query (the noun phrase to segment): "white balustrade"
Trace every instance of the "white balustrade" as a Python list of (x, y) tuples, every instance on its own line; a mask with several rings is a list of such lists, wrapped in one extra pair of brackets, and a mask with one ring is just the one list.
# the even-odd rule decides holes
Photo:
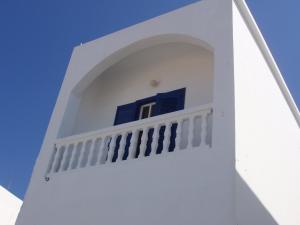
[(113, 160), (113, 159), (115, 152), (116, 144), (118, 136), (118, 134), (115, 134), (111, 139), (109, 146), (107, 158), (107, 162), (112, 162)]
[(181, 118), (180, 121), (179, 119), (177, 123), (176, 136), (175, 143), (175, 147), (174, 151), (176, 151), (180, 150), (181, 141), (182, 133), (182, 129), (183, 121)]
[(57, 169), (61, 172), (64, 171), (64, 166), (66, 162), (65, 161), (67, 160), (68, 150), (65, 146), (63, 147), (64, 149), (62, 152), (62, 157), (59, 168)]
[(195, 120), (194, 119), (194, 115), (191, 115), (189, 118), (188, 136), (188, 148), (192, 148), (193, 147), (194, 135), (194, 124)]
[(91, 140), (87, 140), (84, 145), (84, 147), (82, 153), (82, 157), (80, 163), (80, 168), (81, 168), (85, 167), (88, 163), (90, 153), (91, 149), (92, 142)]
[[(156, 150), (161, 149), (162, 155), (172, 154), (171, 151), (177, 152), (178, 150), (189, 149), (209, 149), (213, 143), (207, 143), (211, 141), (212, 129), (211, 119), (212, 113), (212, 105), (207, 105), (192, 109), (188, 109), (158, 116), (133, 122), (116, 126), (93, 132), (77, 135), (56, 140), (49, 162), (48, 168), (46, 174), (47, 179), (52, 174), (77, 169), (82, 169), (86, 167), (104, 164), (111, 164), (116, 159), (116, 164), (122, 161), (145, 158), (146, 151), (148, 156), (152, 157), (159, 156)], [(182, 144), (182, 140), (187, 140), (187, 145)], [(196, 118), (201, 118), (201, 122), (196, 122)], [(184, 121), (188, 121), (188, 126), (184, 126)], [(165, 126), (164, 132), (160, 131)], [(139, 148), (139, 154), (136, 153)]]
[(164, 154), (168, 152), (170, 144), (171, 131), (172, 123), (169, 123), (165, 125), (164, 137), (163, 142), (163, 148), (162, 153)]
[(121, 136), (121, 138), (119, 146), (118, 156), (117, 161), (122, 161), (123, 157), (124, 157), (125, 151), (126, 143), (128, 132), (124, 132)]
[(91, 144), (88, 156), (87, 157), (87, 161), (86, 165), (90, 166), (92, 163), (92, 161), (94, 156), (97, 143), (97, 138), (93, 138), (91, 141)]
[(65, 169), (67, 170), (72, 169), (72, 165), (74, 161), (76, 152), (76, 144), (74, 143), (75, 144), (71, 144), (67, 147), (71, 149), (72, 149), (71, 152), (70, 161), (67, 163), (69, 164), (67, 168)]
[(103, 137), (101, 144), (99, 156), (100, 156), (100, 164), (104, 164), (107, 158), (108, 147), (110, 138), (108, 137)]
[(129, 152), (129, 157), (127, 158), (131, 159), (134, 159), (136, 155), (136, 151), (138, 139), (139, 134), (140, 130), (135, 130), (132, 132), (132, 136), (130, 141)]
[(58, 150), (58, 152), (57, 152), (55, 157), (54, 160), (55, 163), (54, 164), (53, 172), (55, 172), (55, 173), (59, 171), (61, 164), (61, 160), (62, 162), (63, 155), (65, 151), (65, 147), (63, 146), (61, 146)]
[(148, 135), (149, 129), (148, 127), (147, 127), (143, 129), (142, 134), (140, 147), (140, 151), (139, 158), (144, 157), (146, 152), (147, 146)]
[(154, 126), (153, 135), (151, 146), (151, 150), (150, 155), (155, 155), (158, 147), (159, 135), (159, 133), (161, 126), (160, 124), (157, 124)]
[(54, 144), (54, 148), (51, 154), (51, 156), (48, 166), (46, 173), (46, 175), (52, 172), (53, 166), (57, 152), (57, 146), (55, 145)]
[(207, 122), (208, 116), (210, 112), (211, 111), (205, 110), (203, 114), (201, 116), (201, 147), (203, 148), (207, 148), (208, 146), (206, 142), (207, 137), (208, 133), (207, 131), (206, 133), (207, 129)]
[(72, 158), (72, 157), (74, 154), (74, 144), (69, 144), (68, 149), (67, 147), (67, 152), (66, 157), (63, 163), (63, 168), (62, 166), (63, 171), (65, 171), (69, 169), (71, 164)]
[(82, 142), (77, 142), (79, 143), (76, 143), (75, 151), (74, 153), (74, 157), (72, 161), (71, 160), (72, 165), (71, 163), (71, 169), (75, 169), (79, 166), (80, 158), (82, 150), (82, 146), (83, 146)]

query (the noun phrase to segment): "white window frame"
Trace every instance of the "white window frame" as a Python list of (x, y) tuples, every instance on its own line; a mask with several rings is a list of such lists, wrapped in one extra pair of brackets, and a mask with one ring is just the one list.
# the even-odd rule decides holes
[(149, 107), (149, 109), (148, 116), (145, 118), (142, 119), (145, 119), (150, 118), (151, 116), (151, 112), (154, 105), (155, 107), (156, 103), (157, 102), (152, 102), (147, 104), (141, 105), (139, 113), (139, 121), (140, 119), (141, 121), (143, 113), (143, 109), (147, 107)]

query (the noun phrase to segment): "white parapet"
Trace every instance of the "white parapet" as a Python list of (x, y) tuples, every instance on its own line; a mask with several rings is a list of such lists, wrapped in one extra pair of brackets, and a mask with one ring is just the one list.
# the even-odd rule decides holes
[(73, 136), (56, 140), (52, 156), (49, 160), (49, 166), (46, 172), (46, 181), (53, 174), (69, 170), (80, 169), (85, 167), (117, 162), (164, 154), (170, 152), (182, 150), (189, 148), (200, 148), (205, 149), (211, 147), (212, 104), (198, 107), (158, 116), (140, 121), (133, 122), (96, 131)]
[(15, 223), (22, 204), (22, 201), (7, 190), (1, 186), (0, 187), (0, 225), (14, 225)]

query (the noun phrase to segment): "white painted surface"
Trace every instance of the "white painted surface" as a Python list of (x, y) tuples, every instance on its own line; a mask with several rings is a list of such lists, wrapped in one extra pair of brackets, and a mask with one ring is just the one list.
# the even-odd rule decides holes
[[(300, 225), (300, 193), (299, 176), (300, 140), (299, 127), (295, 119), (299, 120), (299, 115), (265, 44), (251, 19), (243, 0), (236, 0), (251, 29), (251, 34), (236, 7), (232, 5), (232, 0), (204, 0), (197, 3), (117, 32), (75, 48), (54, 110), (40, 154), (36, 163), (23, 208), (18, 219), (17, 225), (61, 225), (104, 224), (117, 225), (121, 224), (142, 225), (163, 224), (248, 225), (271, 225), (275, 224)], [(208, 150), (194, 149), (190, 148), (170, 154), (95, 167), (58, 173), (46, 182), (44, 177), (53, 148), (58, 138), (111, 125), (116, 106), (164, 91), (172, 90), (184, 86), (189, 87), (186, 108), (212, 102), (213, 106), (212, 148)], [(182, 53), (183, 58), (179, 59), (167, 50), (171, 43), (182, 43), (168, 50)], [(148, 84), (152, 79), (162, 79), (161, 85), (154, 89)], [(166, 60), (159, 60), (162, 54), (166, 54)], [(187, 71), (189, 77), (179, 76)], [(128, 67), (128, 63), (135, 63), (133, 68)], [(134, 96), (127, 89), (134, 89)], [(198, 48), (189, 49), (192, 45)], [(105, 100), (105, 94), (109, 95)]]
[[(111, 163), (116, 164), (128, 160), (139, 160), (145, 157), (160, 157), (160, 155), (171, 154), (175, 151), (182, 151), (189, 149), (208, 150), (211, 146), (212, 118), (213, 110), (210, 104), (187, 110), (183, 110), (154, 117), (120, 125), (101, 130), (72, 136), (56, 140), (52, 155), (49, 159), (49, 166), (46, 173), (46, 179), (50, 179), (51, 176), (61, 172), (64, 172), (76, 169), (84, 169), (93, 166), (97, 166)], [(174, 145), (171, 145), (172, 141), (171, 134), (171, 126), (177, 124), (174, 136)], [(128, 153), (125, 158), (123, 157), (126, 149), (128, 143)], [(165, 127), (163, 135), (160, 135), (160, 128)], [(162, 137), (162, 142), (161, 149), (159, 149), (159, 141)], [(149, 139), (149, 130), (153, 129), (152, 135)], [(139, 143), (139, 134), (142, 130), (142, 135)], [(117, 152), (116, 160), (114, 157), (115, 152)], [(148, 150), (146, 146), (151, 146)], [(119, 137), (122, 138), (117, 142)]]
[[(232, 0), (204, 0), (199, 2), (104, 37), (75, 48), (51, 119), (41, 151), (36, 163), (29, 188), (25, 197), (25, 202), (17, 222), (18, 225), (62, 225), (103, 224), (118, 225), (123, 224), (142, 225), (165, 224), (180, 225), (184, 224), (227, 225), (234, 224), (234, 154), (234, 108), (232, 26)], [(212, 89), (205, 93), (207, 97), (203, 98), (199, 95), (198, 103), (207, 101), (212, 98), (214, 112), (213, 116), (212, 147), (209, 151), (198, 151), (194, 149), (188, 149), (164, 156), (152, 158), (146, 158), (128, 163), (89, 168), (60, 173), (47, 183), (44, 178), (53, 147), (58, 137), (66, 136), (72, 132), (72, 124), (80, 107), (80, 99), (85, 89), (104, 73), (108, 68), (130, 55), (143, 49), (173, 42), (191, 44), (207, 49), (214, 54), (213, 65), (213, 80)], [(169, 87), (162, 83), (163, 90), (172, 89), (178, 84)], [(186, 82), (185, 78), (181, 77), (181, 82)], [(199, 94), (202, 91), (199, 84)], [(88, 125), (86, 129), (92, 129)]]
[(273, 224), (288, 225), (300, 225), (300, 130), (296, 120), (263, 55), (253, 38), (235, 5), (234, 7), (234, 54), (235, 84), (236, 132), (236, 158), (237, 180), (236, 208), (237, 222), (240, 225), (249, 225), (258, 224), (269, 225)]
[(0, 187), (0, 225), (14, 225), (15, 223), (22, 204), (22, 201), (7, 190), (1, 186)]
[[(71, 134), (75, 134), (112, 126), (113, 125), (117, 106), (127, 104), (148, 97), (154, 96), (158, 93), (170, 91), (185, 87), (186, 89), (185, 108), (189, 108), (213, 102), (213, 55), (208, 51), (198, 46), (189, 44), (177, 43), (168, 43), (145, 49), (128, 57), (107, 70), (97, 79), (93, 83), (83, 94), (79, 108), (79, 112), (75, 121), (75, 126)], [(155, 79), (160, 81), (159, 87), (151, 87), (150, 82)]]
[[(228, 210), (222, 202), (227, 202), (227, 196), (220, 192), (220, 164), (215, 160), (217, 156), (216, 151), (199, 151), (195, 149), (185, 149), (187, 150), (152, 158), (144, 158), (139, 160), (127, 161), (113, 165), (109, 164), (98, 167), (92, 167), (81, 170), (77, 170), (59, 173), (52, 177), (49, 182), (43, 184), (39, 187), (43, 189), (35, 194), (35, 198), (39, 198), (38, 203), (40, 207), (31, 206), (35, 211), (27, 209), (22, 218), (17, 224), (30, 224), (35, 223), (41, 225), (80, 225), (84, 224), (88, 225), (101, 224), (119, 225), (124, 223), (134, 225), (147, 224), (163, 224), (178, 225), (187, 224), (191, 225), (208, 224), (216, 225), (221, 223), (221, 219), (227, 216)], [(28, 200), (28, 204), (34, 204)], [(220, 202), (219, 206), (214, 202)]]
[(262, 34), (251, 13), (249, 8), (246, 3), (245, 0), (234, 0), (235, 3), (238, 8), (238, 9), (243, 16), (243, 18), (248, 27), (249, 30), (266, 61), (269, 67), (272, 72), (272, 74), (278, 85), (284, 97), (298, 124), (299, 127), (300, 125), (300, 117), (299, 110), (285, 82), (278, 66), (269, 48)]

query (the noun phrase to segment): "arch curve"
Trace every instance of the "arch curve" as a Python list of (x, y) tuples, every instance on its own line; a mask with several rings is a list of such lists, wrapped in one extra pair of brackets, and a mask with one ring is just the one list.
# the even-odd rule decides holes
[[(94, 115), (90, 116), (85, 115), (86, 112), (82, 112), (82, 108), (92, 109), (90, 106), (83, 107), (82, 102), (89, 102), (86, 97), (86, 92), (90, 93), (89, 90), (94, 84), (98, 84), (99, 80), (97, 82), (97, 78), (104, 79), (111, 68), (116, 68), (122, 61), (134, 58), (139, 54), (148, 54), (149, 51), (153, 53), (153, 49), (160, 51), (165, 53), (162, 49), (167, 46), (169, 52), (171, 44), (173, 50), (180, 54), (178, 46), (186, 46), (184, 51), (194, 52), (193, 54), (198, 54), (188, 57), (199, 57), (200, 52), (211, 55), (212, 59), (204, 68), (211, 68), (214, 53), (214, 49), (206, 42), (191, 36), (179, 34), (164, 34), (142, 39), (134, 42), (114, 52), (107, 57), (101, 60), (75, 84), (74, 88), (71, 90), (70, 95), (59, 131), (58, 137), (63, 137), (88, 131), (95, 130), (94, 125), (101, 128), (100, 124), (92, 123), (92, 126), (90, 123)], [(200, 86), (195, 86), (198, 80), (188, 84), (194, 87), (189, 90), (189, 95), (195, 95), (196, 89), (199, 88), (205, 92), (202, 100), (197, 100), (199, 104), (203, 101), (210, 99), (211, 93), (211, 82), (207, 83), (203, 82)], [(193, 73), (197, 73), (202, 69), (198, 69), (200, 65), (194, 61), (186, 64), (183, 68), (178, 70), (182, 70), (190, 65), (194, 66)], [(123, 78), (118, 76), (121, 74), (114, 74), (116, 80)], [(176, 54), (173, 53), (168, 60), (173, 60)], [(108, 115), (106, 111), (104, 112), (96, 115)], [(83, 125), (79, 121), (90, 121)], [(106, 118), (105, 121), (110, 121), (112, 118)], [(103, 122), (105, 128), (109, 125)], [(173, 71), (171, 73), (177, 73), (180, 71)], [(135, 59), (139, 62), (139, 57)], [(206, 73), (206, 82), (208, 79)], [(93, 110), (99, 112), (98, 109)], [(212, 73), (213, 70), (208, 70)], [(99, 117), (97, 120), (100, 123)]]
[(71, 92), (73, 95), (80, 96), (83, 91), (88, 88), (91, 83), (106, 70), (123, 59), (131, 55), (144, 49), (152, 47), (157, 45), (171, 43), (182, 43), (194, 45), (203, 48), (212, 53), (214, 52), (214, 48), (207, 42), (195, 37), (189, 35), (172, 33), (168, 34), (157, 35), (139, 40), (132, 43), (114, 52), (104, 59), (102, 60), (89, 71), (76, 85)]

